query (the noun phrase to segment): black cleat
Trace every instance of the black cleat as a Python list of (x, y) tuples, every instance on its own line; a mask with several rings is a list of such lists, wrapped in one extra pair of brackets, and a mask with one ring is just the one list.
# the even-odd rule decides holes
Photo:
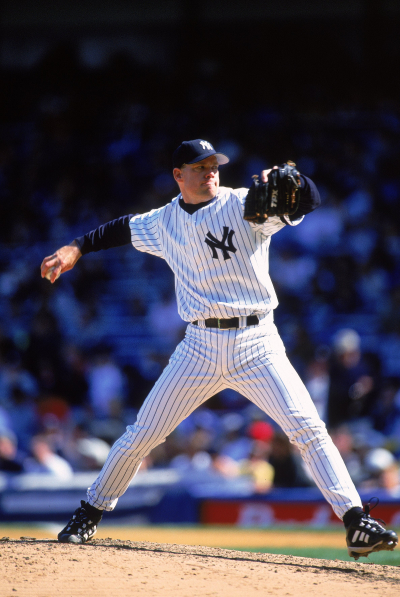
[(391, 551), (398, 545), (398, 539), (397, 535), (394, 531), (385, 529), (380, 523), (385, 524), (381, 519), (373, 519), (368, 513), (378, 504), (378, 500), (371, 509), (369, 501), (364, 508), (364, 513), (354, 519), (346, 529), (346, 538), (348, 549), (348, 554), (356, 560), (362, 557), (367, 557), (370, 553), (384, 550)]
[(98, 524), (102, 518), (102, 511), (81, 500), (81, 506), (74, 513), (72, 517), (66, 526), (58, 535), (58, 542), (65, 543), (82, 544), (90, 540), (96, 533)]

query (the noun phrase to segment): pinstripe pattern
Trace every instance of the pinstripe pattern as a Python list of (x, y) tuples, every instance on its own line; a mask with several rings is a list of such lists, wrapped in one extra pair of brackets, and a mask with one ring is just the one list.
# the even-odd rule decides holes
[(280, 425), (292, 443), (298, 447), (318, 487), (340, 518), (353, 506), (361, 506), (361, 502), (338, 451), (329, 436), (304, 385), (286, 357), (283, 345), (270, 316), (264, 319), (261, 325), (237, 330), (202, 329), (189, 324), (185, 337), (172, 356), (168, 365), (147, 398), (140, 411), (137, 420), (114, 445), (100, 475), (88, 492), (88, 502), (103, 509), (112, 510), (136, 473), (143, 458), (157, 445), (164, 441), (177, 425), (202, 403), (215, 393), (225, 388), (231, 388), (240, 392), (265, 412)]
[[(88, 492), (87, 502), (102, 509), (112, 510), (138, 470), (143, 459), (153, 448), (163, 442), (179, 423), (211, 396), (225, 388), (234, 388), (259, 407), (278, 423), (294, 445), (298, 447), (318, 487), (340, 518), (352, 507), (362, 504), (338, 451), (329, 436), (304, 385), (286, 357), (284, 347), (273, 322), (273, 311), (278, 302), (268, 271), (268, 255), (271, 236), (285, 225), (279, 218), (272, 218), (261, 226), (243, 221), (243, 205), (247, 190), (220, 188), (217, 197), (191, 215), (179, 206), (179, 196), (163, 208), (132, 218), (130, 222), (132, 244), (137, 249), (164, 258), (174, 272), (179, 314), (186, 321), (200, 320), (198, 326), (188, 325), (184, 340), (180, 343), (140, 410), (135, 424), (127, 427), (126, 432), (112, 447), (104, 467)], [(206, 329), (202, 320), (212, 317), (221, 318), (240, 317), (243, 323), (245, 315), (262, 314), (260, 325), (231, 330)], [(225, 231), (229, 230), (230, 252), (220, 244)], [(208, 238), (216, 239), (211, 245), (204, 242)]]
[[(130, 222), (132, 243), (135, 248), (165, 258), (175, 275), (176, 293), (179, 313), (183, 320), (189, 322), (210, 317), (225, 318), (266, 312), (277, 307), (278, 301), (268, 271), (268, 261), (270, 236), (285, 226), (277, 216), (262, 225), (250, 224), (243, 220), (243, 203), (248, 189), (230, 189), (221, 187), (217, 197), (208, 205), (191, 215), (179, 207), (179, 196), (166, 206), (143, 215), (133, 217)], [(234, 231), (233, 242), (238, 250), (232, 258), (225, 261), (219, 251), (219, 259), (213, 259), (211, 248), (204, 242), (208, 232), (220, 240), (225, 226)]]

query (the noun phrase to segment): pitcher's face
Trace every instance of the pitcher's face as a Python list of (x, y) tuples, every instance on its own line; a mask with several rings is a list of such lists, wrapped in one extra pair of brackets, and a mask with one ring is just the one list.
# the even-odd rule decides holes
[(219, 165), (215, 156), (211, 156), (203, 160), (193, 164), (186, 164), (179, 168), (175, 168), (173, 172), (174, 177), (179, 186), (183, 198), (185, 202), (194, 204), (210, 200), (217, 194), (219, 186)]

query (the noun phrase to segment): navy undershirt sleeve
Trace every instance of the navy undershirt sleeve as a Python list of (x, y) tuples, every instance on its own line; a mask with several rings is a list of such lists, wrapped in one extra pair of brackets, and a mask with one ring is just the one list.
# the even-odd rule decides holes
[(294, 214), (290, 216), (290, 220), (294, 221), (318, 208), (321, 203), (320, 195), (318, 190), (314, 182), (309, 178), (303, 175), (300, 175), (301, 180), (301, 184), (300, 199), (298, 210)]
[(84, 255), (91, 252), (95, 252), (115, 247), (126, 245), (131, 243), (131, 233), (129, 223), (133, 215), (129, 214), (106, 223), (91, 231), (83, 236), (76, 238), (75, 240), (83, 256)]

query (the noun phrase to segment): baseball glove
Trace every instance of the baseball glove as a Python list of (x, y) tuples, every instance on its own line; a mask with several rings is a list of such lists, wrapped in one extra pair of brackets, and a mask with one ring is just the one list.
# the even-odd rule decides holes
[(249, 190), (245, 200), (244, 213), (244, 219), (259, 224), (263, 223), (271, 216), (293, 215), (298, 209), (300, 198), (300, 188), (301, 186), (300, 175), (294, 162), (289, 161), (270, 171), (267, 178), (267, 182), (262, 182), (258, 175), (253, 176), (253, 182)]

